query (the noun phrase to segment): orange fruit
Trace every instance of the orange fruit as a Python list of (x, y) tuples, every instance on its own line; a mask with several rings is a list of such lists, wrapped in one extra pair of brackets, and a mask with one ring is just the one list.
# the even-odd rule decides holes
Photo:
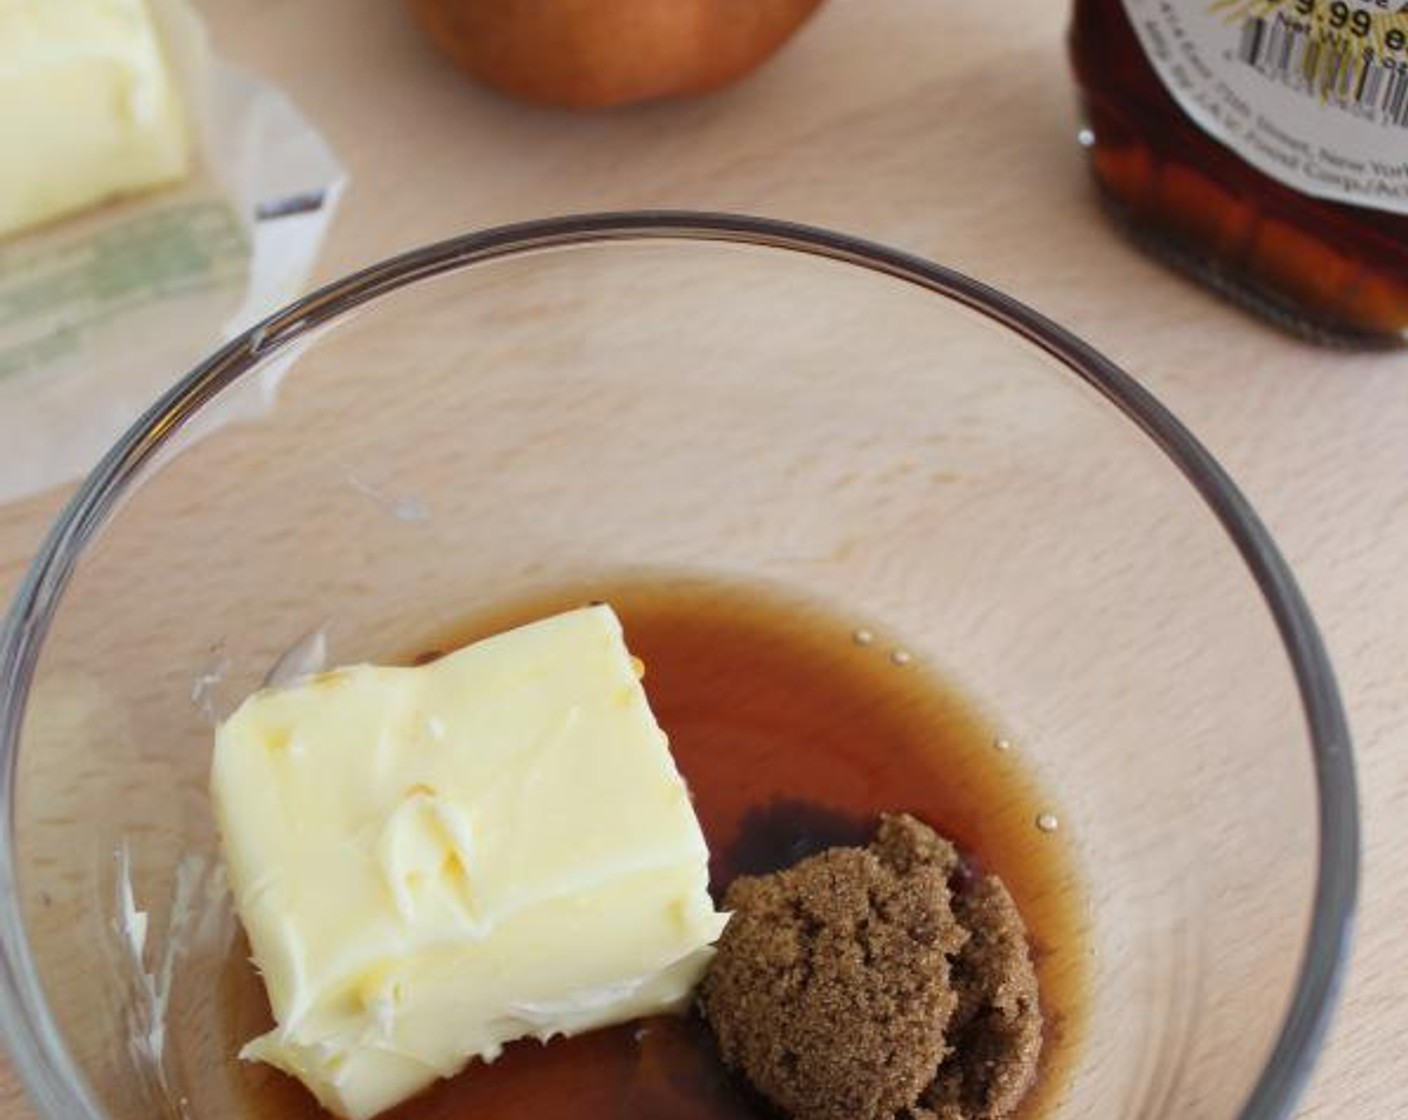
[(702, 94), (724, 87), (753, 71), (782, 46), (820, 4), (822, 0), (405, 0), (410, 12), (431, 40), (461, 69), (502, 92), (535, 103), (574, 108), (603, 108), (662, 98)]

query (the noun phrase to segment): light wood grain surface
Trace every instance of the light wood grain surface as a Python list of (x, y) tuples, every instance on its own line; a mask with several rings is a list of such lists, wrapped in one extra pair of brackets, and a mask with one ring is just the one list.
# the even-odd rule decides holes
[[(1179, 414), (1221, 459), (1260, 510), (1297, 573), (1326, 634), (1350, 712), (1359, 762), (1366, 856), (1358, 939), (1346, 994), (1326, 1053), (1297, 1115), (1304, 1118), (1408, 1116), (1408, 1069), (1400, 1040), (1408, 1034), (1408, 971), (1400, 932), (1408, 921), (1408, 578), (1408, 357), (1350, 356), (1309, 349), (1260, 326), (1128, 249), (1097, 211), (1074, 138), (1076, 117), (1063, 40), (1066, 5), (1040, 0), (985, 5), (913, 0), (833, 0), (772, 66), (743, 86), (706, 100), (597, 116), (567, 115), (517, 106), (478, 89), (451, 72), (415, 36), (397, 5), (383, 0), (203, 0), (219, 49), (227, 57), (280, 83), (323, 129), (351, 171), (351, 187), (318, 270), (326, 278), (417, 243), (472, 228), (552, 213), (637, 207), (689, 207), (752, 212), (834, 226), (932, 257), (1001, 287), (1069, 326), (1131, 371)], [(0, 594), (9, 595), (63, 495), (53, 493), (0, 508)], [(0, 1115), (32, 1116), (12, 1071), (0, 1065)]]

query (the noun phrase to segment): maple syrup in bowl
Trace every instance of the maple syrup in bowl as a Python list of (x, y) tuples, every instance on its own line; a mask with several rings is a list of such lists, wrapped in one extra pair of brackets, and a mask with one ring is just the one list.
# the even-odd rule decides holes
[[(299, 1084), (235, 1055), (269, 1013), (225, 896), (207, 790), (212, 725), (287, 660), (410, 661), (525, 619), (600, 598), (616, 607), (710, 843), (713, 887), (867, 835), (880, 811), (908, 810), (955, 839), (969, 868), (1000, 873), (1031, 931), (1048, 1034), (1026, 1118), (1280, 1117), (1315, 1057), (1334, 994), (1354, 896), (1356, 839), (1352, 764), (1333, 680), (1308, 612), (1273, 545), (1231, 483), (1184, 429), (1122, 373), (1038, 314), (941, 267), (835, 234), (754, 219), (646, 213), (554, 220), (469, 236), (406, 255), (315, 293), (209, 359), (153, 410), (92, 475), (41, 552), (0, 639), (0, 736), (9, 784), (0, 1012), (8, 1043), (42, 1116), (82, 1120), (312, 1118), (320, 1113)], [(769, 1114), (720, 1063), (697, 1016), (643, 1021), (546, 1045), (527, 1041), (402, 1105), (396, 1117), (749, 1117)], [(189, 444), (184, 436), (278, 363), (284, 385), (268, 415)]]

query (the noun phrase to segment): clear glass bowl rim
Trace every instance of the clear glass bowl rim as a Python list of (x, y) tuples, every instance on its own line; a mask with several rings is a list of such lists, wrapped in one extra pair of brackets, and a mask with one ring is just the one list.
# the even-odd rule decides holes
[(354, 273), (286, 306), (217, 351), (173, 386), (127, 431), (83, 482), (46, 536), (16, 593), (0, 632), (0, 968), (0, 1028), (13, 1063), (38, 1111), (47, 1120), (107, 1120), (68, 1052), (43, 996), (21, 917), (14, 858), (14, 801), (19, 737), (28, 690), (46, 634), (81, 553), (112, 515), (139, 473), (208, 402), (271, 355), (360, 305), (416, 281), (498, 258), (572, 246), (631, 240), (732, 242), (841, 261), (932, 291), (999, 323), (1047, 354), (1102, 395), (1156, 444), (1197, 490), (1246, 563), (1277, 626), (1298, 686), (1313, 751), (1319, 832), (1312, 919), (1292, 999), (1275, 1045), (1238, 1120), (1285, 1120), (1293, 1110), (1324, 1040), (1347, 961), (1358, 889), (1359, 837), (1355, 769), (1343, 705), (1322, 639), (1292, 574), (1261, 521), (1220, 465), (1175, 416), (1129, 375), (1064, 328), (997, 290), (931, 261), (869, 241), (819, 228), (761, 217), (690, 211), (634, 211), (552, 217), (465, 234), (404, 253)]

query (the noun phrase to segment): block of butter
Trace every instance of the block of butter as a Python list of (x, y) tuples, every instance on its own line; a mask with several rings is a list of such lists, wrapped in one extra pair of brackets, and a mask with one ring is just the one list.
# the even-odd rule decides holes
[(565, 613), (480, 642), (418, 668), (352, 666), (254, 694), (217, 730), (211, 789), (235, 900), (278, 1025), (241, 1052), (298, 1076), (331, 1111), (355, 1120), (371, 1116), (478, 1058), (492, 1061), (507, 1041), (528, 1036), (543, 1040), (684, 1006), (726, 921), (707, 895), (707, 848), (686, 788), (652, 714), (616, 615), (605, 605)]
[(3, 0), (0, 4), (0, 154), (0, 237), (122, 194), (175, 181), (186, 174), (188, 155), (187, 129), (179, 96), (144, 0)]

